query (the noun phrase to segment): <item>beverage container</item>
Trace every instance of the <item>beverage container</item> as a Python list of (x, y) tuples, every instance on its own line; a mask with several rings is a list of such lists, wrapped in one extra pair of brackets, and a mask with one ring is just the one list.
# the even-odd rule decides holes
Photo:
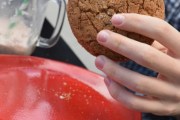
[[(11, 0), (0, 0), (0, 54), (13, 54), (26, 55), (30, 55), (36, 47), (40, 47), (47, 48), (51, 47), (57, 43), (63, 23), (65, 14), (65, 1), (63, 0)], [(54, 32), (51, 37), (50, 39), (42, 38), (40, 35), (46, 15), (46, 10), (50, 1), (55, 3), (59, 6), (58, 9), (58, 15), (56, 23)], [(55, 14), (57, 13), (53, 13), (51, 14)]]

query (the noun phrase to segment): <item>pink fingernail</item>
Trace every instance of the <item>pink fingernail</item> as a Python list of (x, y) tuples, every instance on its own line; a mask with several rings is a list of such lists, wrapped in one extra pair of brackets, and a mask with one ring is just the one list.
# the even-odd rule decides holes
[(109, 87), (110, 83), (111, 85), (111, 80), (107, 78), (104, 78), (104, 81), (107, 87)]
[(101, 70), (103, 69), (105, 62), (104, 58), (102, 56), (98, 56), (100, 57), (97, 57), (95, 63), (97, 68)]
[(112, 18), (111, 20), (112, 24), (116, 25), (117, 26), (123, 25), (121, 24), (124, 22), (125, 18), (124, 16), (119, 14), (115, 14)]
[(98, 34), (97, 39), (99, 42), (106, 42), (107, 41), (109, 37), (109, 33), (106, 31), (104, 30), (102, 31)]

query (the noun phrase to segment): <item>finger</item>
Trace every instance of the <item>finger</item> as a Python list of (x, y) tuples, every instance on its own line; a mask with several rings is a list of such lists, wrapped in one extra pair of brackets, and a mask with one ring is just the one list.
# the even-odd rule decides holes
[(99, 56), (96, 60), (96, 66), (102, 71), (109, 77), (113, 80), (130, 89), (131, 90), (147, 95), (152, 96), (159, 98), (171, 99), (176, 100), (174, 99), (180, 100), (180, 96), (179, 91), (177, 94), (177, 90), (169, 84), (164, 81), (160, 80), (158, 80), (155, 78), (153, 78), (146, 76), (140, 74), (125, 68), (118, 65), (112, 61), (107, 58), (103, 56)]
[(158, 50), (160, 50), (162, 52), (167, 54), (168, 50), (168, 49), (158, 42), (156, 41), (154, 41), (152, 45), (150, 45)]
[(142, 65), (160, 73), (164, 75), (173, 76), (179, 75), (180, 73), (180, 71), (176, 68), (180, 67), (179, 63), (173, 58), (148, 45), (131, 39), (121, 35), (110, 31), (104, 30), (98, 34), (97, 39), (99, 43), (100, 44), (120, 54), (129, 58)]
[(180, 50), (180, 33), (174, 28), (164, 21), (160, 19), (153, 17), (143, 15), (135, 14), (119, 14), (113, 16), (111, 22), (112, 20), (112, 24), (120, 29), (132, 32), (138, 33), (140, 34), (156, 40), (169, 49), (175, 53), (177, 53), (179, 56), (180, 54), (178, 51)]
[(164, 107), (164, 105), (162, 105), (159, 101), (151, 99), (149, 99), (145, 97), (143, 97), (137, 96), (129, 92), (129, 91), (119, 84), (117, 84), (117, 83), (106, 78), (105, 77), (105, 82), (110, 93), (112, 97), (124, 105), (131, 109), (134, 109), (142, 112), (149, 113), (154, 113), (159, 115), (164, 114), (169, 112), (167, 108)]

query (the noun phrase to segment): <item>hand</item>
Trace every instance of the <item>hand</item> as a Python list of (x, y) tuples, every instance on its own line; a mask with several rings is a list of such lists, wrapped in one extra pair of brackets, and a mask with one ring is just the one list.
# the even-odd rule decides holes
[[(105, 82), (110, 93), (116, 100), (122, 103), (128, 107), (142, 112), (147, 112), (152, 113), (158, 115), (176, 115), (180, 114), (180, 33), (167, 23), (164, 21), (153, 17), (135, 14), (117, 14), (119, 15), (114, 15), (111, 21), (114, 26), (122, 30), (138, 33), (158, 41), (160, 43), (157, 50), (157, 41), (156, 44), (156, 48), (146, 44), (138, 42), (132, 39), (126, 37), (122, 35), (106, 30), (100, 32), (97, 37), (98, 42), (102, 45), (133, 60), (139, 64), (158, 72), (159, 74), (157, 78), (149, 77), (135, 72), (122, 67), (104, 56), (98, 56), (95, 63), (97, 68), (104, 72), (108, 76), (105, 78)], [(144, 94), (144, 96), (138, 96), (131, 93), (125, 88), (127, 88), (136, 92)], [(159, 51), (160, 48), (163, 52)]]

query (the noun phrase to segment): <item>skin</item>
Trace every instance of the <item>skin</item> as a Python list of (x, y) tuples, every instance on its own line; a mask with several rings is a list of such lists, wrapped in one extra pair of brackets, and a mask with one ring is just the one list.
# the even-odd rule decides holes
[[(99, 69), (106, 74), (105, 82), (110, 93), (116, 100), (122, 103), (129, 108), (144, 112), (152, 113), (158, 115), (180, 115), (180, 51), (180, 33), (166, 22), (163, 20), (153, 17), (142, 15), (135, 14), (131, 14), (117, 14), (112, 17), (111, 21), (114, 26), (122, 30), (138, 33), (153, 39), (156, 40), (152, 46), (142, 43), (136, 41), (119, 34), (106, 30), (101, 31), (97, 36), (97, 41), (102, 45), (114, 51), (131, 59), (139, 64), (158, 72), (159, 74), (157, 78), (151, 77), (146, 76), (127, 69), (119, 65), (115, 62), (111, 60), (104, 56), (97, 56), (95, 63), (98, 69)], [(139, 96), (129, 92), (126, 88), (134, 91), (143, 94), (143, 96)]]

